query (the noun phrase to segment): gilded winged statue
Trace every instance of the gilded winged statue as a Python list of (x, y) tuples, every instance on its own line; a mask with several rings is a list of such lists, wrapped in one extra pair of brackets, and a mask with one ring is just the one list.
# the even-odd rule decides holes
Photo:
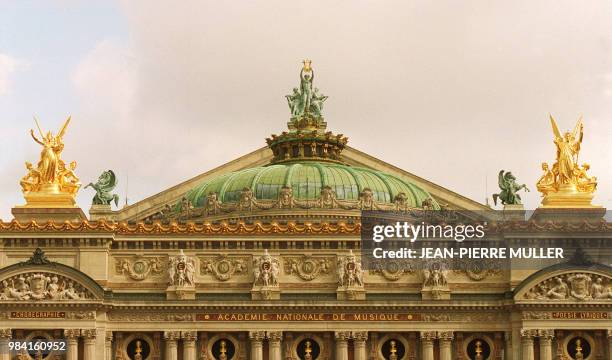
[(594, 192), (597, 184), (597, 177), (591, 177), (586, 173), (590, 168), (588, 163), (579, 164), (579, 154), (583, 137), (583, 131), (584, 127), (582, 118), (579, 119), (571, 132), (566, 130), (562, 135), (555, 121), (551, 114), (550, 120), (554, 137), (553, 141), (556, 146), (556, 161), (551, 167), (546, 163), (542, 163), (542, 169), (544, 173), (539, 180), (537, 184), (537, 188), (544, 196), (561, 191), (566, 192), (576, 192), (590, 193)]
[(92, 204), (97, 205), (110, 205), (111, 201), (114, 201), (116, 207), (118, 205), (119, 197), (117, 194), (111, 194), (111, 192), (116, 186), (118, 182), (116, 178), (115, 173), (111, 170), (107, 170), (102, 173), (99, 177), (96, 183), (90, 183), (84, 187), (92, 187), (96, 192), (92, 200)]
[(40, 192), (61, 193), (76, 194), (81, 184), (74, 172), (76, 166), (76, 162), (71, 162), (68, 167), (65, 162), (61, 159), (61, 153), (64, 148), (63, 137), (72, 118), (68, 117), (56, 136), (50, 131), (44, 134), (37, 119), (35, 118), (40, 137), (37, 137), (33, 129), (30, 130), (30, 134), (34, 141), (42, 146), (39, 160), (35, 168), (31, 163), (26, 162), (26, 166), (28, 173), (20, 182), (24, 194)]

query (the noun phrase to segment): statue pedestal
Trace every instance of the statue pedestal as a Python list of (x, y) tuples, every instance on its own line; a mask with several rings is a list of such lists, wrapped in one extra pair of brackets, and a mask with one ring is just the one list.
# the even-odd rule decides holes
[(75, 222), (80, 222), (88, 219), (80, 208), (76, 207), (43, 208), (35, 207), (31, 207), (27, 206), (17, 206), (12, 209), (12, 213), (16, 220), (23, 223), (29, 222), (33, 220), (40, 224), (50, 221), (60, 224), (66, 221)]
[(111, 220), (113, 216), (114, 212), (112, 211), (111, 206), (110, 204), (106, 205), (100, 205), (92, 204), (91, 208), (89, 209), (90, 219), (93, 220), (101, 220), (99, 219)]
[(523, 204), (508, 204), (503, 206), (503, 216), (505, 220), (525, 220), (525, 216), (526, 212)]
[(195, 300), (195, 287), (191, 286), (169, 286), (166, 290), (167, 300)]
[(570, 184), (563, 184), (557, 192), (551, 192), (544, 196), (542, 200), (542, 208), (601, 208), (601, 206), (592, 205), (591, 202), (594, 196), (593, 193), (577, 191), (574, 185)]
[(366, 300), (366, 292), (364, 288), (359, 286), (346, 286), (348, 287), (341, 286), (336, 290), (337, 296), (337, 300)]
[(280, 288), (277, 286), (254, 286), (251, 290), (251, 296), (252, 300), (280, 300)]
[(421, 291), (422, 296), (422, 300), (450, 300), (450, 295), (451, 293), (448, 287), (436, 286), (426, 286)]

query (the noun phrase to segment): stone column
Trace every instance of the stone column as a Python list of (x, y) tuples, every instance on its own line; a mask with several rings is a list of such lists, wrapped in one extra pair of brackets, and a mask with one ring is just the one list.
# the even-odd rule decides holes
[(422, 355), (422, 360), (434, 360), (434, 350), (433, 343), (436, 337), (436, 331), (429, 331), (425, 332), (420, 332), (421, 339)]
[(504, 360), (513, 360), (513, 356), (512, 337), (512, 331), (508, 331), (504, 333), (505, 346), (504, 351)]
[(267, 331), (267, 337), (269, 341), (269, 360), (282, 360), (281, 350), (281, 346), (282, 332), (280, 331)]
[(165, 353), (164, 360), (177, 360), (178, 356), (177, 341), (180, 337), (180, 331), (166, 331), (164, 333), (165, 349)]
[(521, 329), (521, 343), (522, 353), (521, 360), (534, 360), (534, 336), (538, 333), (534, 330)]
[(197, 331), (182, 331), (181, 336), (183, 344), (183, 360), (196, 360), (196, 345)]
[(9, 328), (4, 328), (0, 329), (0, 360), (10, 360), (10, 357), (9, 348), (8, 344), (12, 336), (12, 330)]
[(540, 346), (540, 360), (553, 360), (552, 347), (552, 340), (554, 336), (554, 330), (550, 329), (546, 329), (544, 330), (538, 330), (538, 334)]
[(612, 357), (612, 329), (608, 329), (607, 331), (608, 347), (608, 358), (611, 359)]
[(112, 360), (112, 347), (113, 335), (112, 331), (106, 331), (105, 336), (105, 355), (104, 359), (107, 360)]
[(335, 360), (348, 360), (348, 341), (350, 337), (350, 331), (336, 331), (335, 334)]
[(354, 360), (367, 360), (366, 342), (368, 335), (367, 331), (355, 331), (352, 333), (354, 345)]
[(250, 360), (263, 360), (263, 341), (265, 337), (265, 331), (250, 331), (249, 334), (251, 352)]
[(66, 360), (78, 360), (78, 339), (80, 334), (80, 330), (76, 329), (64, 329), (64, 336), (66, 340), (67, 344)]
[(96, 355), (96, 329), (84, 329), (80, 331), (83, 338), (84, 348), (83, 355), (85, 360), (97, 360)]
[(451, 360), (452, 355), (451, 348), (452, 350), (453, 331), (443, 331), (438, 333), (439, 342), (440, 350), (440, 360)]

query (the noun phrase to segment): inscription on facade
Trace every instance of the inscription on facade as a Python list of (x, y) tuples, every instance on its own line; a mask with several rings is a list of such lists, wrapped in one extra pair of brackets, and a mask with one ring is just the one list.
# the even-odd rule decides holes
[(607, 312), (552, 312), (552, 319), (569, 319), (590, 320), (599, 320), (608, 319), (609, 317)]
[(335, 321), (385, 321), (389, 322), (402, 321), (421, 321), (421, 314), (391, 313), (203, 313), (196, 316), (196, 321), (301, 321), (299, 322), (308, 321), (316, 322)]
[(10, 318), (15, 319), (40, 319), (44, 318), (49, 319), (62, 319), (66, 318), (66, 312), (48, 311), (16, 311), (10, 313)]

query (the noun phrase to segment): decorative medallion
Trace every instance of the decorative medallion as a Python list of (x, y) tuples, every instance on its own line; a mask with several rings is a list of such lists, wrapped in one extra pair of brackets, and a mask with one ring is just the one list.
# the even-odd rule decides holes
[(319, 257), (314, 257), (309, 255), (305, 255), (301, 257), (285, 257), (284, 263), (285, 273), (290, 274), (294, 274), (306, 281), (310, 281), (316, 278), (321, 274), (325, 274), (329, 273), (330, 263), (330, 259)]
[(141, 281), (152, 275), (163, 275), (165, 266), (163, 257), (154, 257), (134, 256), (130, 258), (121, 257), (115, 258), (115, 265), (116, 273), (126, 275), (130, 278), (137, 281)]
[(226, 254), (223, 254), (213, 258), (209, 257), (204, 257), (200, 258), (200, 271), (202, 275), (210, 274), (220, 281), (227, 281), (232, 278), (236, 274), (244, 274), (247, 270), (247, 257), (231, 257)]

